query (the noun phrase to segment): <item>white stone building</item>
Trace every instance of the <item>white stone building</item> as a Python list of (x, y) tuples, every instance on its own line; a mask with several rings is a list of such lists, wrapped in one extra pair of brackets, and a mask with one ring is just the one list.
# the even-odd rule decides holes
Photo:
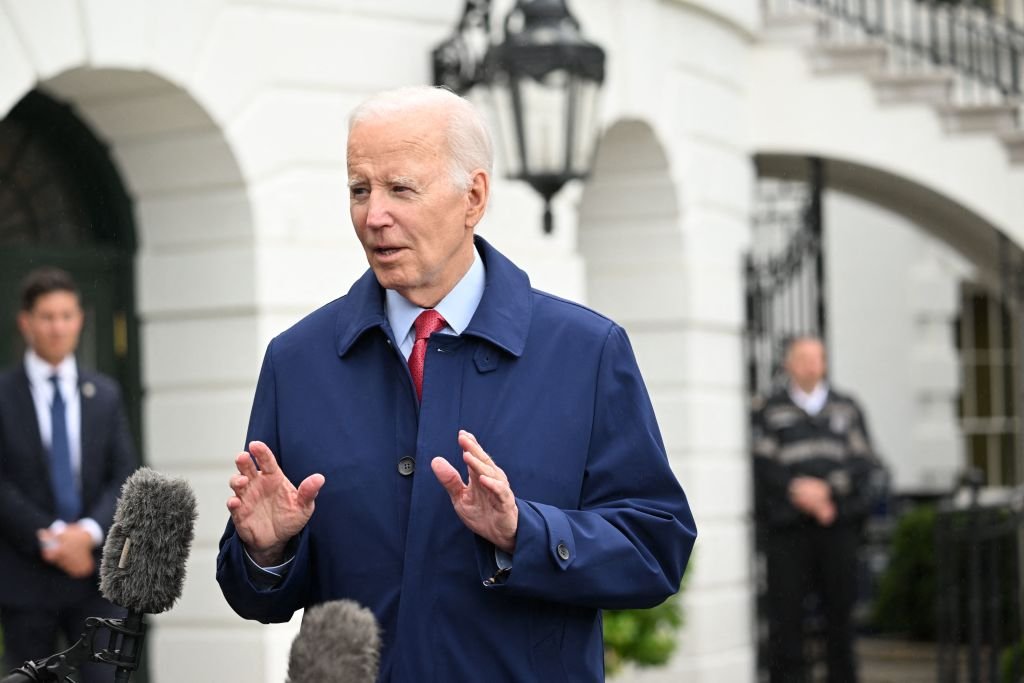
[[(751, 242), (756, 156), (821, 156), (832, 170), (827, 202), (830, 329), (836, 379), (862, 396), (901, 487), (934, 490), (946, 488), (965, 457), (954, 401), (961, 388), (959, 359), (949, 331), (961, 308), (960, 282), (990, 286), (998, 275), (995, 255), (985, 250), (994, 228), (1024, 246), (1024, 170), (1018, 138), (987, 132), (958, 133), (944, 102), (885, 98), (867, 68), (837, 61), (807, 19), (763, 9), (757, 0), (575, 0), (571, 5), (587, 36), (604, 47), (609, 57), (596, 168), (590, 181), (567, 188), (555, 201), (555, 234), (542, 235), (540, 200), (524, 185), (498, 179), (481, 233), (526, 269), (537, 287), (588, 303), (627, 327), (649, 385), (674, 467), (691, 498), (700, 533), (685, 600), (686, 620), (681, 649), (666, 669), (623, 677), (635, 681), (751, 682), (755, 661), (744, 347), (744, 256)], [(366, 265), (348, 221), (344, 149), (346, 113), (364, 96), (384, 88), (430, 82), (429, 50), (450, 34), (463, 5), (456, 0), (44, 0), (0, 0), (0, 117), (34, 89), (68, 105), (107, 147), (133, 204), (135, 301), (114, 338), (137, 346), (144, 457), (151, 467), (189, 478), (198, 493), (200, 515), (184, 595), (174, 610), (156, 619), (149, 652), (152, 681), (281, 681), (296, 624), (269, 627), (242, 621), (228, 609), (213, 578), (216, 545), (226, 517), (227, 480), (242, 439), (263, 350), (271, 337), (310, 310), (344, 292)], [(494, 17), (504, 17), (512, 0), (495, 2)], [(0, 258), (23, 253), (4, 245)]]

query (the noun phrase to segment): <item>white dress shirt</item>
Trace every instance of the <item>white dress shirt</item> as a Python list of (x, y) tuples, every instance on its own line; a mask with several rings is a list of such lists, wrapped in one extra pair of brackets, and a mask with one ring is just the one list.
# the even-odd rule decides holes
[(821, 412), (827, 401), (829, 388), (827, 383), (823, 381), (818, 383), (810, 393), (804, 392), (796, 383), (791, 383), (789, 387), (789, 395), (793, 402), (810, 416), (814, 416)]
[[(81, 493), (81, 397), (79, 392), (77, 363), (74, 355), (68, 356), (56, 366), (52, 366), (29, 348), (25, 355), (24, 364), (30, 387), (43, 446), (48, 452), (52, 444), (51, 408), (54, 398), (54, 388), (49, 378), (56, 374), (65, 406), (66, 429), (68, 435), (72, 474)], [(103, 532), (97, 522), (89, 517), (78, 520), (54, 520), (49, 529), (59, 534), (67, 523), (77, 522), (85, 527), (93, 538), (95, 546), (103, 542)]]

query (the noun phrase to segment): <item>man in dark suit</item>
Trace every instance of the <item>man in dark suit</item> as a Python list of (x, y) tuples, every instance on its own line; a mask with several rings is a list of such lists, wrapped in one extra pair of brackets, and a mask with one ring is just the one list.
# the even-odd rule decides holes
[[(99, 595), (97, 573), (102, 543), (111, 523), (121, 486), (138, 464), (118, 385), (110, 377), (78, 369), (75, 354), (84, 319), (78, 288), (68, 273), (49, 267), (31, 272), (23, 283), (18, 324), (28, 348), (22, 363), (0, 374), (0, 623), (4, 632), (6, 670), (56, 652), (59, 633), (72, 643), (80, 637), (88, 616), (121, 616), (120, 611)], [(113, 681), (113, 667), (88, 664), (82, 668), (80, 682)]]

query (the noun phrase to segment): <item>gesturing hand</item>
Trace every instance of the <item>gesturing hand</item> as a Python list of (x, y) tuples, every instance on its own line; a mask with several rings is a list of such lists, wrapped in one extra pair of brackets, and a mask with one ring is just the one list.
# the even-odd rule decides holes
[(458, 516), (471, 531), (489, 541), (497, 548), (508, 553), (514, 552), (518, 519), (518, 509), (506, 475), (482, 448), (473, 435), (465, 431), (459, 431), (458, 442), (464, 451), (463, 458), (467, 465), (469, 477), (468, 484), (463, 482), (457, 470), (442, 457), (433, 458), (431, 465), (434, 474), (448, 493)]
[[(296, 488), (282, 472), (272, 451), (262, 442), (254, 441), (249, 444), (249, 452), (242, 452), (234, 459), (239, 473), (230, 478), (230, 486), (235, 495), (227, 499), (227, 506), (238, 534), (253, 560), (261, 566), (271, 566), (283, 561), (283, 553), (287, 542), (302, 530), (313, 513), (315, 499), (326, 479), (320, 474), (310, 475)], [(253, 457), (259, 466), (254, 465)]]

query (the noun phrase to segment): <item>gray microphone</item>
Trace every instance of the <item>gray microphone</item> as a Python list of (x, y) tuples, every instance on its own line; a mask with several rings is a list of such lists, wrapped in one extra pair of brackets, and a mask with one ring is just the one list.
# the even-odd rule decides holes
[[(116, 667), (115, 682), (128, 682), (132, 672), (137, 669), (145, 632), (144, 613), (160, 613), (170, 609), (180, 596), (184, 581), (186, 563), (193, 538), (196, 509), (195, 495), (185, 479), (168, 477), (148, 468), (140, 468), (125, 481), (103, 549), (100, 571), (100, 591), (108, 600), (128, 610), (126, 619), (90, 618), (86, 620), (85, 631), (79, 641), (66, 650), (41, 660), (26, 663), (1, 680), (0, 683), (54, 683), (77, 679), (78, 666), (86, 662), (102, 662)], [(106, 649), (95, 651), (95, 643), (101, 630), (110, 632)]]
[(131, 673), (137, 668), (145, 630), (143, 615), (161, 613), (169, 610), (181, 595), (197, 512), (194, 492), (184, 479), (169, 477), (148, 468), (140, 468), (127, 479), (104, 545), (100, 573), (100, 588), (102, 595), (115, 604), (128, 609), (128, 615), (121, 623), (119, 647), (113, 646), (96, 657), (117, 667), (115, 682), (128, 681)]
[(306, 608), (298, 636), (293, 642), (289, 658), (287, 683), (374, 683), (377, 679), (379, 668), (380, 644), (379, 626), (372, 612), (350, 600), (337, 600)]

